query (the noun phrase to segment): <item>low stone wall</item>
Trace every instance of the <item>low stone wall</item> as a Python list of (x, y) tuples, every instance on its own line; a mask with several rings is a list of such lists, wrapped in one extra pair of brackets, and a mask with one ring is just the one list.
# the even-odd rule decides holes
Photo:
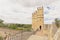
[(22, 32), (18, 32), (17, 34), (9, 36), (6, 40), (26, 40), (34, 33), (31, 31), (20, 31)]

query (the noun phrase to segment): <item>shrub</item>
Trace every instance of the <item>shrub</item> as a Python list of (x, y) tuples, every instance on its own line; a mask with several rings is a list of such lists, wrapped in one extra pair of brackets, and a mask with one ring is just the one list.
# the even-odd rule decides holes
[(17, 25), (11, 24), (7, 27), (11, 29), (16, 29), (18, 27), (16, 26)]
[(4, 37), (0, 36), (0, 40), (3, 40), (3, 38)]
[(21, 27), (19, 27), (15, 29), (19, 30), (23, 30), (23, 28)]

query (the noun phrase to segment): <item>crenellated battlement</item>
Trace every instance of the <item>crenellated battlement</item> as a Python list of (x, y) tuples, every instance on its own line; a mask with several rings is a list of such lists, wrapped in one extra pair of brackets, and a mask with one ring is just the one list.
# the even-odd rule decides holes
[(43, 7), (38, 7), (36, 11), (32, 14), (32, 26), (33, 30), (35, 30), (39, 29), (40, 31), (40, 28), (43, 29), (44, 23), (44, 16), (43, 11)]

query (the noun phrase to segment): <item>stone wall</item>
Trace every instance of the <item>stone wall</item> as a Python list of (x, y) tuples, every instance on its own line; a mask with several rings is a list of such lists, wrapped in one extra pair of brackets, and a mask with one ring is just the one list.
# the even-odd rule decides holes
[(22, 32), (18, 32), (17, 34), (9, 36), (6, 40), (26, 40), (34, 33), (31, 31), (20, 31)]

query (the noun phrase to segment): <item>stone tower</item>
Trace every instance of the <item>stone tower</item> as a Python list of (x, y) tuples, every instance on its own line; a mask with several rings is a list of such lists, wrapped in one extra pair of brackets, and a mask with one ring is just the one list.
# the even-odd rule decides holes
[(43, 11), (43, 7), (41, 7), (37, 8), (37, 9), (32, 15), (32, 27), (35, 32), (37, 29), (42, 30), (44, 25), (44, 16)]

